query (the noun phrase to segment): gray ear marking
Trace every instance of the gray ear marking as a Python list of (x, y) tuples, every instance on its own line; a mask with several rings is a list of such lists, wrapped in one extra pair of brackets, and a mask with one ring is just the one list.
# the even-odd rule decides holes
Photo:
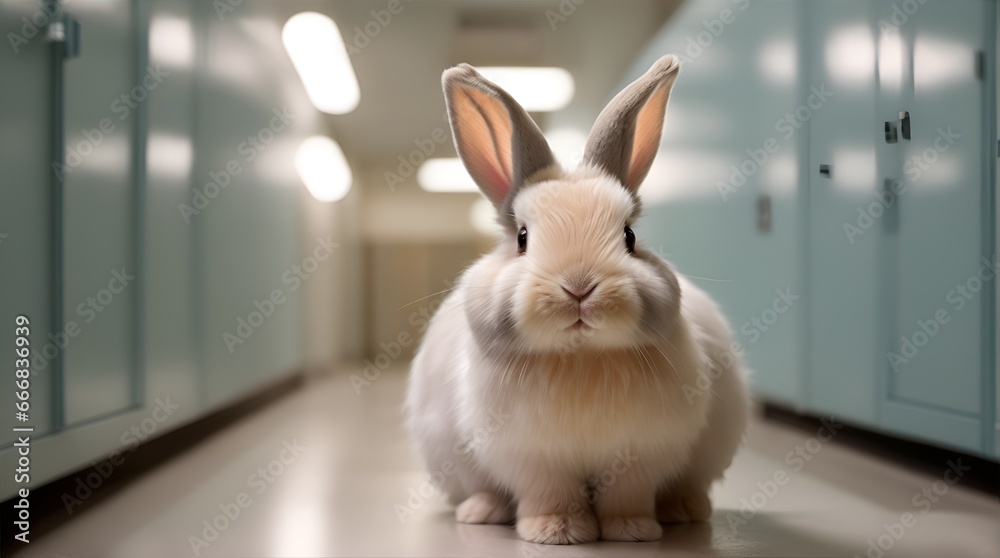
[(680, 64), (679, 58), (673, 55), (664, 55), (648, 71), (615, 96), (600, 114), (589, 135), (582, 164), (596, 167), (616, 178), (630, 191), (635, 192), (647, 174), (658, 149), (666, 106), (673, 85), (678, 75)]
[(466, 168), (481, 190), (501, 212), (501, 220), (511, 220), (503, 211), (509, 208), (509, 202), (526, 180), (541, 170), (555, 164), (555, 159), (540, 129), (523, 108), (505, 91), (482, 76), (469, 64), (462, 64), (444, 71), (442, 81), (455, 147)]

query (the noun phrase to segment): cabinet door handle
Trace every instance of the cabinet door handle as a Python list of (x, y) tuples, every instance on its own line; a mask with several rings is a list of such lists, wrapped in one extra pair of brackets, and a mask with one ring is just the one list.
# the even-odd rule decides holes
[(911, 140), (911, 133), (910, 116), (908, 111), (902, 111), (899, 113), (900, 123), (900, 132), (903, 139), (907, 140)]
[(757, 204), (757, 228), (759, 233), (770, 233), (772, 226), (772, 215), (771, 196), (763, 194), (758, 197)]
[(826, 164), (821, 164), (819, 167), (819, 173), (829, 178), (831, 175), (831, 169), (830, 165)]
[(898, 143), (897, 129), (895, 123), (889, 121), (885, 121), (884, 124), (885, 141), (889, 144)]

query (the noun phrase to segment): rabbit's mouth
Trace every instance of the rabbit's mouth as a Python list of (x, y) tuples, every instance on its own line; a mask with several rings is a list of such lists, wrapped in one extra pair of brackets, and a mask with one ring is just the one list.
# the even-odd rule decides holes
[(579, 330), (584, 331), (592, 329), (592, 326), (590, 325), (581, 318), (580, 318), (570, 326), (566, 329), (575, 330)]

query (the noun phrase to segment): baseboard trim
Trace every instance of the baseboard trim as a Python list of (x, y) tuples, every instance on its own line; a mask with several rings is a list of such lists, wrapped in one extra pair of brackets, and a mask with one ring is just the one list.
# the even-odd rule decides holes
[[(95, 505), (115, 494), (138, 479), (182, 455), (199, 442), (216, 434), (238, 420), (264, 408), (302, 387), (307, 374), (301, 370), (257, 389), (231, 403), (187, 424), (141, 444), (128, 457), (98, 489), (70, 514), (66, 510), (61, 498), (64, 493), (73, 494), (78, 479), (96, 469), (91, 466), (81, 468), (38, 487), (32, 487), (30, 495), (30, 540), (37, 540), (67, 522), (86, 513)], [(30, 547), (12, 538), (17, 531), (12, 527), (16, 516), (13, 506), (18, 498), (12, 498), (0, 503), (0, 522), (6, 527), (0, 543), (0, 555), (9, 556)]]
[[(969, 463), (973, 467), (960, 480), (961, 485), (1000, 497), (1000, 462), (995, 461), (957, 450), (930, 445), (881, 433), (845, 421), (845, 427), (837, 433), (836, 442), (845, 445), (918, 472), (937, 476), (941, 474), (942, 466), (946, 461), (960, 457), (964, 463)], [(806, 431), (813, 431), (821, 425), (819, 416), (799, 412), (783, 405), (765, 401), (760, 408), (764, 418)]]

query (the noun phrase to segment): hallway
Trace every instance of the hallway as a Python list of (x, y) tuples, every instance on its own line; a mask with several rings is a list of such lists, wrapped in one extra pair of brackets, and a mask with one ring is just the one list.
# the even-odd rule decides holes
[[(213, 435), (27, 547), (19, 556), (175, 557), (180, 556), (610, 556), (884, 556), (868, 544), (882, 544), (885, 556), (974, 558), (1000, 555), (1000, 500), (948, 482), (956, 477), (943, 462), (940, 477), (920, 474), (838, 444), (835, 428), (815, 434), (771, 421), (757, 420), (725, 483), (713, 494), (716, 510), (711, 523), (667, 527), (662, 541), (654, 544), (603, 543), (573, 547), (547, 547), (519, 541), (510, 527), (457, 525), (441, 495), (434, 494), (409, 445), (401, 425), (401, 404), (405, 382), (404, 370), (390, 370), (356, 393), (346, 372), (311, 380), (301, 389)], [(216, 538), (204, 521), (222, 527)]]

